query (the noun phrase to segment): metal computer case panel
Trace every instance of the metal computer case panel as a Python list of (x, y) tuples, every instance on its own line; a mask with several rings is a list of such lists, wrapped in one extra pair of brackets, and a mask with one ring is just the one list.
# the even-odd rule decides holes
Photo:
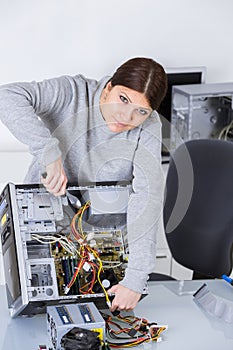
[[(80, 294), (81, 288), (88, 277), (83, 269), (83, 274), (77, 282), (78, 286), (74, 287), (71, 293), (65, 294), (63, 288), (67, 283), (72, 274), (71, 269), (75, 270), (75, 257), (65, 251), (58, 245), (46, 242), (47, 237), (59, 235), (69, 236), (70, 230), (70, 223), (77, 210), (71, 206), (67, 198), (55, 197), (50, 194), (40, 185), (21, 185), (7, 184), (1, 195), (1, 236), (8, 303), (12, 317), (19, 315), (29, 315), (44, 312), (47, 305), (77, 301), (82, 302), (88, 300), (104, 304), (105, 300), (103, 292), (95, 286), (96, 291), (89, 294)], [(121, 265), (115, 269), (118, 277), (122, 278), (126, 264), (127, 258), (126, 229), (126, 215), (128, 200), (131, 189), (130, 184), (116, 185), (92, 185), (80, 187), (74, 186), (68, 187), (68, 191), (78, 197), (83, 204), (90, 199), (94, 202), (92, 207), (83, 214), (83, 231), (92, 238), (91, 242), (102, 256), (104, 260), (118, 259), (112, 263), (105, 261), (108, 267), (109, 277), (104, 278), (111, 280), (112, 276), (110, 266)], [(101, 204), (107, 198), (109, 210), (101, 212)]]
[[(222, 138), (224, 128), (228, 128), (232, 130), (232, 126), (233, 114), (232, 107), (233, 83), (219, 83), (217, 84), (202, 84), (179, 86), (174, 86), (172, 96), (172, 111), (171, 134), (171, 149), (173, 150), (177, 148), (182, 142), (193, 139), (218, 138)], [(227, 136), (231, 136), (229, 132)]]

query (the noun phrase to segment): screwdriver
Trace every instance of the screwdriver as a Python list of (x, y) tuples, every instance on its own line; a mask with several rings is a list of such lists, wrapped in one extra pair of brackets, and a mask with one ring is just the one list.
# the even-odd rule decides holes
[[(72, 206), (76, 208), (77, 209), (78, 209), (82, 206), (80, 200), (75, 196), (70, 193), (66, 190), (66, 193), (60, 197), (63, 197), (61, 198), (67, 197), (69, 200)], [(45, 179), (47, 176), (47, 172), (43, 172), (42, 175), (43, 178)]]

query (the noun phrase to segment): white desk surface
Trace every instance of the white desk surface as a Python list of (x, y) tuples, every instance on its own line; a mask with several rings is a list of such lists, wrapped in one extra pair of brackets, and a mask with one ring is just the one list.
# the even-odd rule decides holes
[[(201, 349), (208, 350), (233, 350), (233, 324), (229, 324), (214, 317), (206, 314), (201, 310), (193, 300), (192, 294), (202, 285), (204, 281), (185, 281), (182, 287), (182, 282), (176, 281), (169, 281), (167, 282), (150, 282), (149, 289), (149, 295), (144, 298), (138, 305), (135, 310), (134, 315), (144, 317), (150, 321), (168, 325), (168, 330), (162, 333), (163, 341), (159, 343), (150, 343), (136, 347), (135, 349), (180, 350), (197, 350)], [(46, 329), (46, 319), (45, 315), (40, 315), (29, 318), (25, 318), (19, 317), (15, 319), (10, 318), (6, 304), (5, 286), (0, 286), (0, 298), (1, 302), (0, 323), (0, 350), (37, 350), (39, 344), (46, 344), (48, 347), (48, 341)], [(225, 282), (208, 280), (206, 281), (209, 290), (217, 296), (227, 299), (227, 302), (233, 304), (233, 287)]]

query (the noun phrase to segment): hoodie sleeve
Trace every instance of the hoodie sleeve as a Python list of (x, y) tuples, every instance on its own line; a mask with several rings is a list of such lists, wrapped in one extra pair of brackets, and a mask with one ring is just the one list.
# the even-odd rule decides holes
[(61, 154), (59, 147), (59, 141), (51, 135), (51, 131), (48, 126), (44, 121), (52, 116), (58, 115), (69, 103), (71, 91), (69, 80), (65, 77), (61, 77), (37, 82), (14, 83), (0, 86), (0, 119), (3, 123), (17, 139), (29, 147), (29, 152), (38, 158), (45, 166), (58, 158)]

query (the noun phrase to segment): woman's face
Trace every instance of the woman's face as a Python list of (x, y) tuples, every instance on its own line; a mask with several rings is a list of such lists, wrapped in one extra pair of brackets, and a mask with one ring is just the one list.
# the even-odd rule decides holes
[(151, 114), (152, 110), (144, 94), (120, 85), (112, 87), (110, 81), (106, 86), (101, 95), (100, 102), (100, 109), (109, 129), (113, 132), (119, 132), (131, 130), (143, 123)]

